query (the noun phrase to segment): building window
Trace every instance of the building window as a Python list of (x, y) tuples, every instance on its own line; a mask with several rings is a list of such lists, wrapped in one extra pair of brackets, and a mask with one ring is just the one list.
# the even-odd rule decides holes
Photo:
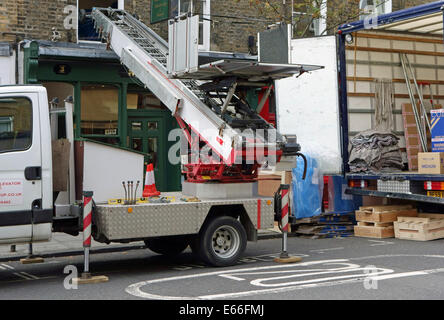
[(124, 0), (77, 0), (78, 16), (78, 38), (77, 36), (78, 41), (100, 41), (99, 35), (95, 30), (94, 26), (94, 22), (91, 17), (92, 7), (99, 7), (119, 9), (124, 9)]
[(193, 4), (191, 0), (170, 0), (170, 14), (172, 18), (186, 13), (194, 11), (192, 6)]
[(21, 151), (29, 149), (32, 142), (32, 106), (31, 101), (26, 98), (0, 98), (0, 152)]
[(200, 16), (199, 40), (199, 50), (208, 51), (210, 51), (210, 45), (211, 23), (211, 0), (205, 0), (203, 1), (202, 2), (202, 13)]
[[(99, 138), (101, 137), (108, 141), (110, 137), (118, 137), (119, 93), (119, 89), (116, 87), (108, 85), (90, 84), (81, 85), (81, 135), (86, 136), (91, 135)], [(114, 142), (114, 139), (109, 140)]]
[[(201, 0), (199, 5), (197, 3), (197, 8), (200, 17), (199, 22), (199, 49), (205, 51), (209, 51), (210, 49), (211, 17), (211, 0)], [(193, 6), (193, 1), (189, 0), (170, 0), (170, 14), (171, 18), (190, 12), (193, 14), (196, 10)]]

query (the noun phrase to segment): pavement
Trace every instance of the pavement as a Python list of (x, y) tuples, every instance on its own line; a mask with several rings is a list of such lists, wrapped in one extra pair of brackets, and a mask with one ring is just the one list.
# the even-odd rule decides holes
[[(53, 233), (51, 241), (47, 242), (33, 243), (33, 255), (38, 257), (45, 258), (65, 256), (70, 256), (83, 255), (83, 235), (81, 232), (78, 237), (62, 233)], [(92, 240), (90, 252), (93, 253), (104, 253), (145, 249), (145, 245), (143, 241), (134, 242), (127, 244), (113, 243), (109, 244), (101, 243)], [(29, 244), (17, 244), (15, 247), (15, 252), (11, 252), (11, 245), (0, 245), (0, 262), (5, 262), (16, 261), (25, 258), (29, 255)], [(259, 230), (258, 237), (260, 240), (277, 238), (281, 236), (281, 232), (276, 225), (274, 229)]]

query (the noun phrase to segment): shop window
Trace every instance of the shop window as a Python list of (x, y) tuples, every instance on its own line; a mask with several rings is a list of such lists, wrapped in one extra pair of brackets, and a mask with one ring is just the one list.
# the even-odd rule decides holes
[(129, 92), (127, 95), (127, 108), (131, 110), (147, 110), (160, 109), (164, 109), (164, 108), (160, 100), (151, 93)]
[(142, 127), (143, 123), (141, 122), (132, 122), (132, 130), (135, 131), (141, 131), (142, 129)]
[(27, 150), (31, 146), (32, 140), (32, 106), (31, 101), (26, 98), (0, 98), (0, 152), (17, 151)]
[(94, 26), (94, 22), (91, 16), (92, 8), (95, 7), (109, 8), (110, 7), (116, 9), (124, 9), (123, 1), (115, 0), (78, 0), (78, 40), (83, 41), (100, 41), (99, 35), (95, 30)]
[(158, 122), (148, 122), (147, 124), (148, 130), (158, 130)]
[(118, 136), (118, 127), (119, 91), (117, 87), (107, 85), (89, 84), (81, 86), (81, 135), (88, 135), (103, 136), (108, 142), (110, 136)]

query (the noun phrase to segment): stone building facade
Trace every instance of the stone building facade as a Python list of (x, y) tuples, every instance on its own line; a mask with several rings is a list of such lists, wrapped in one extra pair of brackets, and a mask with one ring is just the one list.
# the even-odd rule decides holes
[[(137, 15), (142, 21), (158, 32), (162, 37), (167, 38), (167, 21), (154, 24), (150, 24), (150, 14), (151, 0), (21, 0), (1, 0), (0, 5), (0, 41), (13, 41), (21, 39), (49, 40), (54, 39), (58, 41), (71, 42), (77, 42), (77, 8), (81, 6), (110, 6), (110, 4), (121, 6), (126, 10)], [(260, 16), (257, 10), (250, 4), (250, 0), (211, 0), (210, 35), (210, 49), (216, 51), (248, 52), (248, 36), (256, 36), (257, 32), (263, 30), (276, 19), (276, 15)], [(424, 0), (392, 0), (393, 11), (429, 2)], [(202, 14), (202, 0), (193, 0), (194, 12)], [(289, 7), (290, 1), (286, 1), (287, 5), (282, 8), (284, 15), (290, 15)], [(282, 0), (271, 0), (277, 3), (282, 4)]]

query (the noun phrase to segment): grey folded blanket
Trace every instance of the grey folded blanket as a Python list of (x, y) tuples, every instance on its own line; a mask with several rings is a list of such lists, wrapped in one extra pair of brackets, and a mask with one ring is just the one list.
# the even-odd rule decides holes
[(402, 155), (398, 144), (399, 138), (391, 132), (373, 130), (369, 130), (356, 135), (351, 141), (352, 147), (349, 160), (350, 170), (353, 173), (376, 173), (392, 171), (401, 171), (403, 167)]

